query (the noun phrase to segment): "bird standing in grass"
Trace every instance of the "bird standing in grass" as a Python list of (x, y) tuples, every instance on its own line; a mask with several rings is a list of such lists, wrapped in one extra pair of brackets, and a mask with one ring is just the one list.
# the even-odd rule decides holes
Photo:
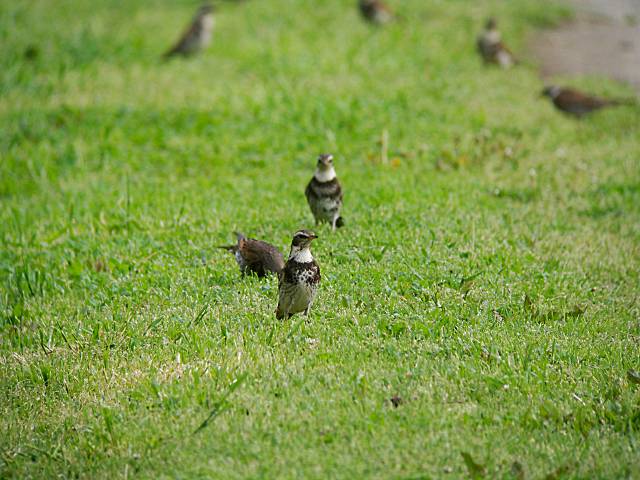
[(477, 38), (477, 49), (486, 64), (496, 64), (503, 68), (509, 68), (517, 63), (512, 53), (501, 40), (501, 35), (497, 28), (497, 24), (495, 20), (491, 18), (486, 23), (484, 32)]
[(551, 99), (556, 108), (566, 113), (580, 118), (585, 115), (606, 107), (616, 106), (632, 104), (634, 100), (628, 100), (606, 99), (588, 95), (572, 88), (565, 88), (557, 86), (548, 86), (542, 91), (542, 95)]
[(327, 222), (331, 224), (333, 230), (344, 225), (340, 212), (343, 201), (343, 194), (341, 186), (337, 178), (333, 164), (333, 156), (330, 154), (321, 154), (318, 158), (316, 171), (305, 189), (305, 195), (316, 222), (316, 224)]
[(279, 299), (276, 314), (277, 319), (287, 319), (297, 313), (303, 312), (307, 316), (317, 292), (321, 277), (319, 267), (312, 255), (310, 248), (311, 242), (318, 237), (310, 230), (300, 230), (293, 236), (289, 258), (279, 276)]
[(365, 20), (377, 25), (382, 25), (391, 22), (394, 18), (393, 13), (389, 7), (380, 0), (359, 0), (358, 6), (361, 14)]
[(236, 232), (237, 242), (235, 245), (225, 246), (220, 247), (233, 253), (243, 275), (247, 274), (254, 273), (259, 277), (264, 277), (271, 273), (280, 274), (284, 267), (285, 263), (282, 253), (274, 246), (266, 242), (245, 237), (242, 233)]
[(198, 11), (194, 17), (188, 29), (183, 34), (176, 44), (168, 51), (164, 54), (164, 58), (168, 58), (177, 55), (188, 56), (196, 53), (207, 47), (210, 43), (214, 25), (213, 6), (209, 4), (204, 4)]

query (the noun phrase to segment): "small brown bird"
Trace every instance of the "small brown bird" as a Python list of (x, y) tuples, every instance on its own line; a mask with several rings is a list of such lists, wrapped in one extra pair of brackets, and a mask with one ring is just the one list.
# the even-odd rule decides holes
[(361, 14), (365, 20), (377, 25), (381, 25), (389, 23), (394, 19), (394, 15), (391, 9), (384, 3), (380, 0), (359, 0), (358, 6)]
[(343, 194), (341, 186), (337, 178), (333, 164), (333, 156), (330, 154), (321, 154), (318, 158), (316, 171), (305, 189), (305, 195), (316, 222), (316, 225), (323, 222), (327, 222), (331, 224), (333, 230), (344, 225), (344, 221), (340, 215), (343, 199)]
[(189, 27), (174, 46), (164, 54), (164, 58), (168, 58), (176, 55), (189, 56), (198, 52), (207, 47), (210, 43), (214, 25), (213, 6), (210, 4), (205, 4), (199, 8)]
[(485, 27), (485, 31), (477, 38), (477, 49), (486, 64), (494, 64), (506, 69), (518, 63), (511, 52), (501, 40), (501, 35), (497, 28), (497, 22), (492, 18), (487, 20)]
[(299, 230), (293, 237), (289, 257), (279, 277), (279, 299), (276, 314), (277, 319), (287, 319), (297, 313), (303, 312), (307, 316), (317, 292), (321, 278), (319, 267), (311, 253), (310, 244), (317, 236), (309, 230)]
[(575, 116), (579, 118), (585, 115), (606, 107), (616, 106), (632, 104), (634, 100), (605, 99), (588, 95), (577, 90), (570, 88), (555, 86), (547, 86), (542, 90), (542, 95), (551, 99), (556, 108), (568, 114)]
[(264, 277), (270, 273), (280, 274), (284, 267), (285, 263), (282, 253), (274, 246), (266, 242), (245, 237), (242, 233), (236, 232), (237, 242), (235, 245), (223, 246), (218, 247), (233, 253), (243, 275), (247, 274), (254, 273), (259, 277)]

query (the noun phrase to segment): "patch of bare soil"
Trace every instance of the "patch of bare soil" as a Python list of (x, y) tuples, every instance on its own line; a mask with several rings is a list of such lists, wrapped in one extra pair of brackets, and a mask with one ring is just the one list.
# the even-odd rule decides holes
[(533, 56), (541, 67), (543, 77), (548, 78), (557, 75), (597, 75), (604, 76), (632, 85), (640, 94), (640, 0), (572, 0), (578, 11), (576, 18), (556, 29), (540, 31), (528, 44)]

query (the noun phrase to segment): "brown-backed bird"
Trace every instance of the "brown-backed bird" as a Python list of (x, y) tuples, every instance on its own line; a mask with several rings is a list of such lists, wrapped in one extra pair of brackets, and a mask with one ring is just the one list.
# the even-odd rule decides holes
[(340, 212), (343, 201), (343, 194), (341, 186), (337, 178), (333, 164), (333, 156), (330, 154), (322, 154), (318, 157), (316, 170), (305, 190), (305, 195), (316, 222), (316, 224), (326, 222), (331, 224), (333, 230), (344, 225)]
[(503, 68), (509, 68), (517, 63), (512, 53), (501, 40), (501, 35), (497, 28), (497, 22), (493, 19), (489, 19), (486, 23), (484, 32), (477, 38), (477, 49), (486, 64), (493, 64), (498, 65)]
[(279, 277), (279, 299), (276, 314), (277, 319), (287, 319), (297, 313), (303, 312), (307, 316), (317, 292), (321, 277), (319, 267), (311, 253), (310, 247), (311, 242), (318, 237), (310, 230), (299, 230), (293, 237), (289, 257)]
[(213, 6), (210, 4), (205, 4), (199, 8), (190, 25), (177, 42), (171, 49), (164, 54), (164, 58), (168, 58), (177, 55), (189, 56), (198, 52), (207, 47), (210, 43), (214, 25)]
[(282, 253), (274, 246), (266, 242), (245, 237), (242, 233), (236, 232), (237, 242), (235, 245), (223, 246), (218, 247), (228, 250), (233, 253), (243, 275), (247, 274), (254, 273), (259, 277), (263, 277), (270, 273), (280, 274), (285, 264)]
[(579, 118), (585, 115), (603, 108), (607, 107), (624, 105), (633, 103), (633, 100), (627, 99), (605, 99), (589, 95), (572, 88), (555, 86), (547, 86), (542, 90), (542, 95), (551, 99), (556, 108), (568, 114), (575, 116)]
[(365, 20), (377, 25), (382, 25), (388, 23), (394, 19), (394, 16), (392, 11), (385, 3), (380, 0), (359, 0), (358, 6), (361, 14)]

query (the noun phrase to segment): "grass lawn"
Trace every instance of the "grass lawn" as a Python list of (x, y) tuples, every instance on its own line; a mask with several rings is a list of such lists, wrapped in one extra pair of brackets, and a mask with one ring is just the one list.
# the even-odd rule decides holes
[[(543, 85), (530, 63), (508, 72), (483, 68), (475, 52), (475, 36), (488, 14), (496, 15), (513, 50), (523, 53), (525, 36), (570, 14), (564, 7), (540, 0), (389, 0), (404, 20), (379, 30), (362, 23), (351, 0), (256, 0), (220, 6), (213, 44), (203, 55), (189, 60), (158, 61), (198, 6), (193, 1), (15, 0), (0, 5), (0, 478), (476, 478), (552, 479), (640, 478), (640, 388), (626, 372), (640, 369), (640, 107), (619, 107), (579, 121), (561, 115), (538, 95)], [(303, 194), (319, 152), (332, 152), (345, 193), (345, 227), (334, 234), (321, 226), (313, 248), (324, 278), (310, 318), (276, 322), (277, 279), (241, 278), (232, 256), (214, 246), (231, 243), (235, 229), (288, 250), (292, 233), (314, 223)], [(563, 79), (599, 95), (629, 97), (631, 90), (603, 79)], [(388, 162), (381, 159), (381, 137), (388, 136)]]

